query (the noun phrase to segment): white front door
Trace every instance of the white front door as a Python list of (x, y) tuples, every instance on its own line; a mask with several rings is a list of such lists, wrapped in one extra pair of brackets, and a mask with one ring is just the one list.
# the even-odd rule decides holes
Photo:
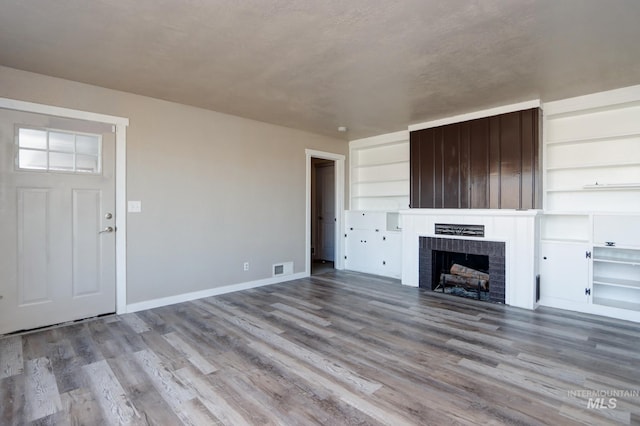
[(110, 125), (79, 120), (67, 119), (0, 108), (0, 334), (39, 327), (108, 313), (115, 312), (115, 138)]

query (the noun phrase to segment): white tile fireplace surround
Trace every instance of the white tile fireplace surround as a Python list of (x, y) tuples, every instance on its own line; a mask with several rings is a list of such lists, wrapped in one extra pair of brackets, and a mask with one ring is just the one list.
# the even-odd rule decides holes
[[(505, 304), (528, 309), (536, 308), (536, 275), (538, 274), (537, 245), (539, 238), (539, 210), (447, 209), (410, 209), (400, 211), (400, 222), (402, 230), (402, 284), (415, 287), (419, 287), (419, 237), (432, 237), (458, 239), (505, 242)], [(484, 237), (443, 235), (435, 234), (435, 224), (476, 225), (484, 225)]]

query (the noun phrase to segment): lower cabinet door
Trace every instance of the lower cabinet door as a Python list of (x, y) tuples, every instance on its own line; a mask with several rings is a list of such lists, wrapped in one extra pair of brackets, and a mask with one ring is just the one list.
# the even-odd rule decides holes
[(564, 302), (581, 303), (589, 303), (590, 292), (589, 277), (589, 259), (586, 254), (591, 248), (585, 244), (560, 242), (542, 242), (540, 246), (540, 300), (542, 304), (560, 305)]
[(375, 244), (372, 231), (360, 230), (347, 231), (345, 254), (346, 252), (345, 267), (346, 269), (360, 272), (375, 273), (371, 270), (374, 268), (373, 253)]
[(402, 259), (401, 253), (402, 249), (401, 244), (401, 234), (397, 232), (388, 232), (381, 235), (381, 275), (401, 279), (401, 271), (402, 267), (401, 263)]

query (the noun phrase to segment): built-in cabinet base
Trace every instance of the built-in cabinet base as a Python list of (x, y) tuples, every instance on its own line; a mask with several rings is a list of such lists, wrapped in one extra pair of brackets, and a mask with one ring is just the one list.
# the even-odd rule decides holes
[(397, 213), (391, 213), (376, 211), (347, 211), (345, 221), (346, 225), (345, 238), (345, 269), (395, 278), (401, 279), (401, 236), (398, 226)]
[(591, 313), (640, 322), (640, 215), (588, 214), (578, 214), (546, 213), (542, 218), (542, 241), (540, 245), (540, 305)]

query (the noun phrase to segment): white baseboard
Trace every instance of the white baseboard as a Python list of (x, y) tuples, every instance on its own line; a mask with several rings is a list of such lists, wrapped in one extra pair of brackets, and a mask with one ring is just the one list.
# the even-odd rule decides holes
[(585, 303), (573, 302), (560, 299), (548, 298), (541, 298), (538, 305), (548, 307), (578, 312), (624, 320), (633, 322), (640, 323), (640, 312), (631, 310), (615, 308), (606, 306), (589, 303)]
[(274, 277), (253, 281), (235, 284), (188, 293), (129, 304), (126, 307), (126, 312), (130, 313), (155, 308), (183, 302), (244, 290), (269, 285), (275, 284), (308, 277), (309, 273), (303, 272), (290, 275)]

